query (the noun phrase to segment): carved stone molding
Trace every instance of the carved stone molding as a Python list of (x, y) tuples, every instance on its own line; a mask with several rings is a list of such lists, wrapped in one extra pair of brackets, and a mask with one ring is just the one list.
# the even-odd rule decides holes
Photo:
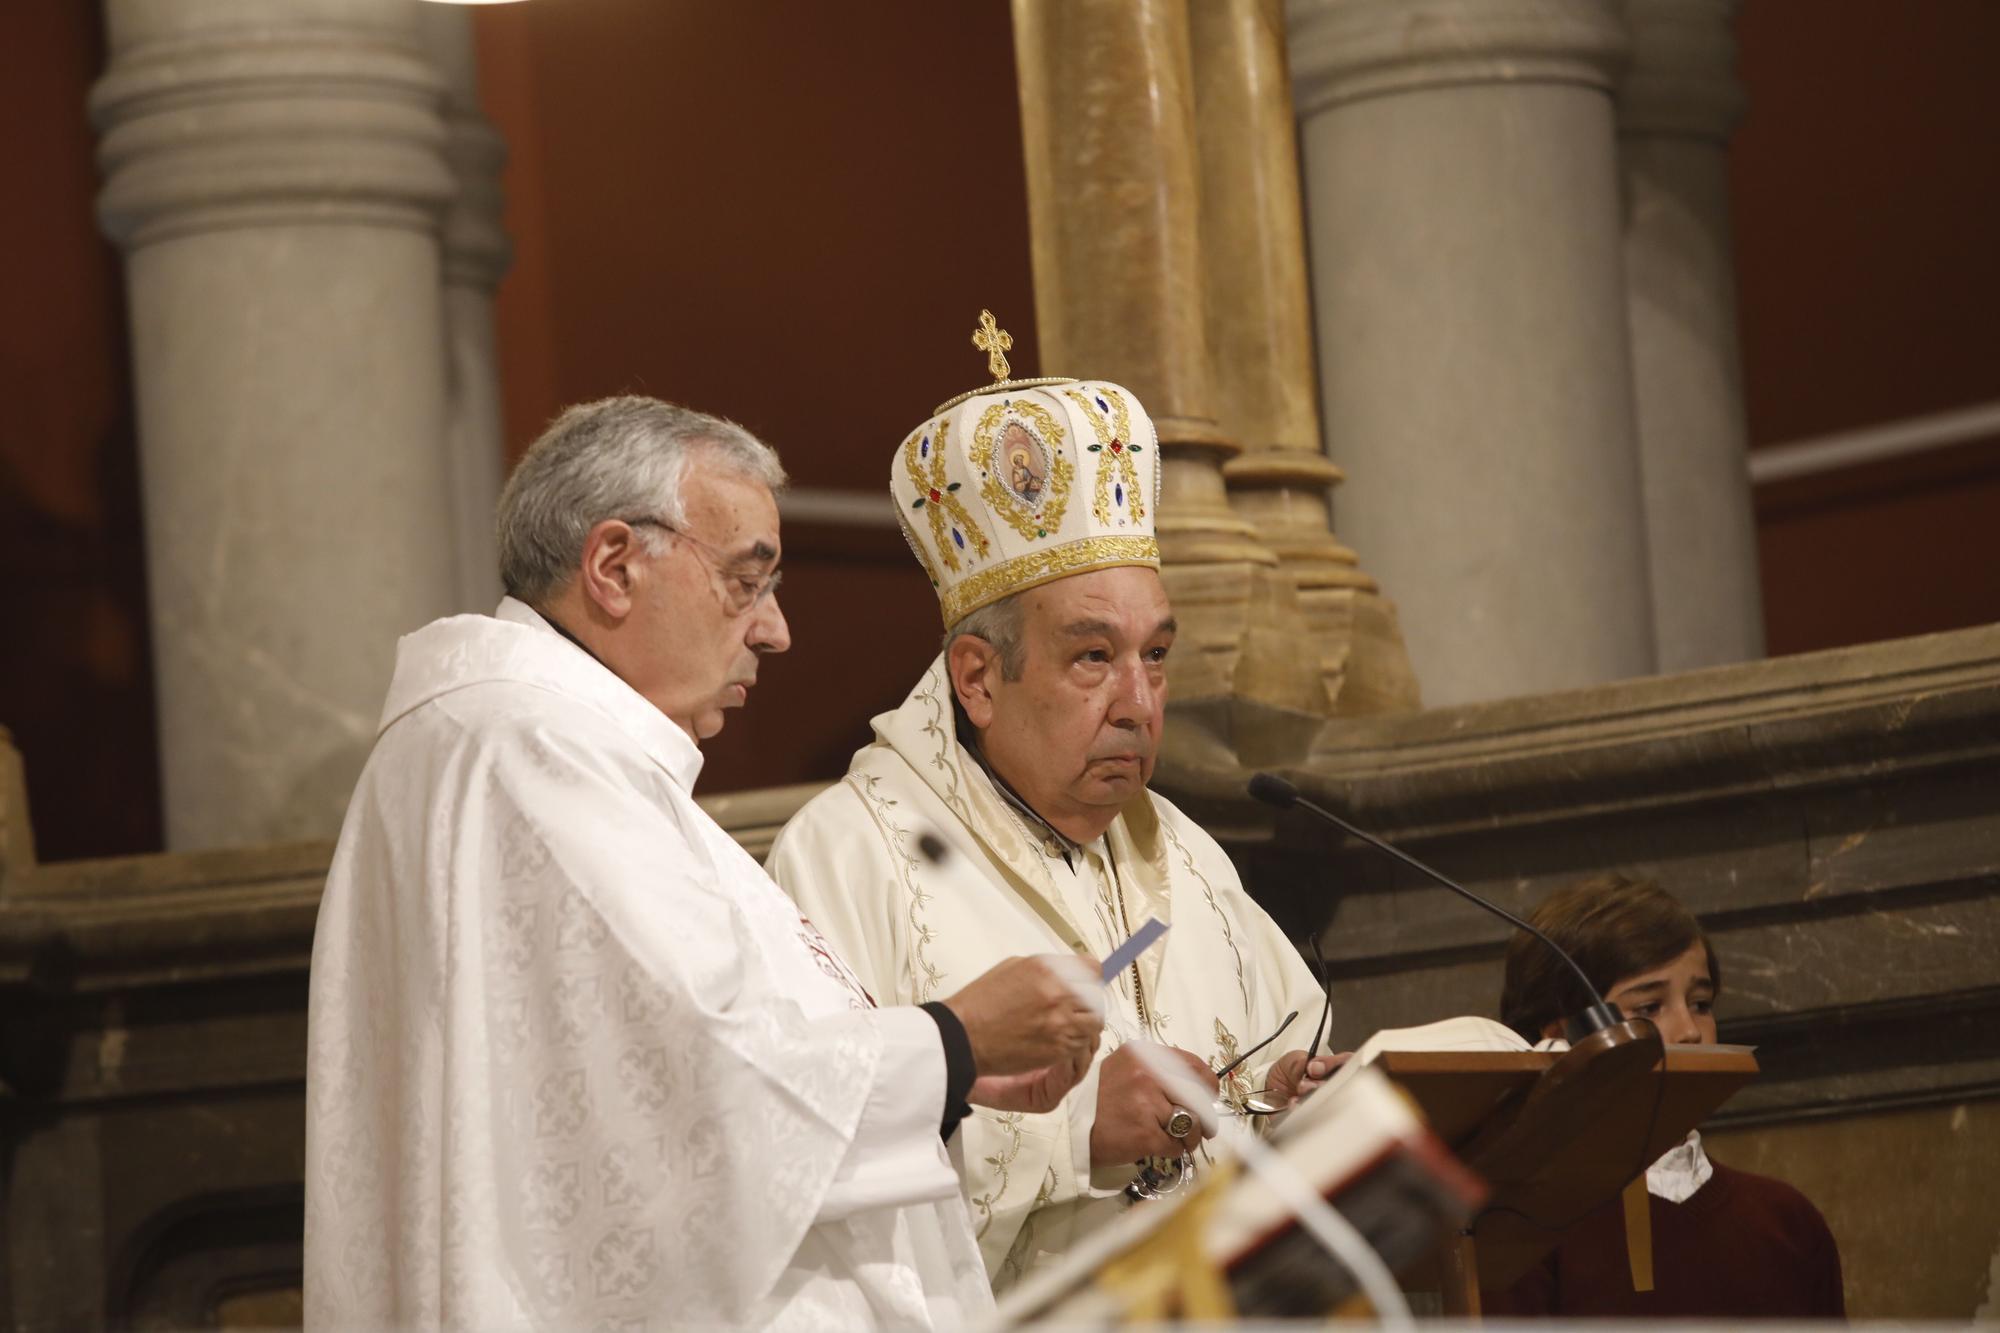
[(1568, 83), (1610, 89), (1627, 56), (1626, 36), (1614, 16), (1598, 0), (1290, 0), (1287, 10), (1293, 78), (1300, 111), (1307, 115), (1341, 103), (1394, 93), (1478, 83)]
[[(1729, 1105), (1723, 1119), (1778, 1120), (2000, 1093), (2000, 802), (2000, 627), (1988, 627), (1532, 698), (1328, 724), (1311, 759), (1287, 773), (1307, 794), (1520, 914), (1564, 882), (1609, 869), (1655, 878), (1704, 918), (1723, 966), (1723, 1038), (1759, 1044), (1765, 1075)], [(1336, 972), (1336, 1030), (1348, 1041), (1376, 1028), (1496, 1009), (1506, 924), (1298, 813), (1271, 825), (1240, 795), (1241, 774), (1208, 773), (1197, 790), (1169, 789), (1226, 835), (1258, 897), (1299, 937), (1315, 929)]]
[(105, 180), (98, 207), (106, 232), (129, 251), (177, 235), (226, 227), (341, 221), (433, 231), (456, 188), (444, 158), (441, 81), (421, 53), (389, 32), (308, 24), (282, 27), (220, 27), (152, 38), (117, 51), (110, 69), (91, 92), (90, 110), (102, 133), (98, 158)]

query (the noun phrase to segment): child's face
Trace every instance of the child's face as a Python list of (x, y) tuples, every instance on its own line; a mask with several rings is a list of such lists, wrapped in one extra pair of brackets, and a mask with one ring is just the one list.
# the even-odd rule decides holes
[(1684, 1044), (1714, 1044), (1718, 1037), (1713, 1008), (1716, 988), (1710, 976), (1706, 948), (1698, 941), (1683, 954), (1656, 969), (1619, 980), (1605, 997), (1627, 1017), (1646, 1017), (1657, 1025), (1665, 1042)]

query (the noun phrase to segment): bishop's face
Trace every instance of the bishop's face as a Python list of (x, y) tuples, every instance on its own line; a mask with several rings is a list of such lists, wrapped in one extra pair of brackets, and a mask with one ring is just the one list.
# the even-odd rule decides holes
[(974, 717), (988, 761), (1037, 812), (1069, 837), (1094, 838), (1151, 779), (1163, 726), (1166, 691), (1165, 659), (1176, 634), (1170, 606), (1157, 571), (1142, 567), (1119, 567), (1060, 579), (1023, 593), (1024, 667), (1017, 682), (992, 677), (990, 717)]

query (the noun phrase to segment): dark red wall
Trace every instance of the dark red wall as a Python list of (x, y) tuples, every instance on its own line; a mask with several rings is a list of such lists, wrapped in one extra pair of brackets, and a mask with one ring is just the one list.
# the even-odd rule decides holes
[[(979, 309), (989, 306), (1016, 335), (1015, 364), (1036, 367), (1025, 194), (1008, 6), (1004, 0), (876, 0), (852, 7), (805, 0), (700, 5), (641, 0), (561, 1), (489, 8), (477, 14), (486, 107), (515, 152), (506, 183), (517, 264), (501, 291), (499, 323), (510, 447), (518, 452), (561, 405), (616, 392), (643, 391), (737, 419), (777, 446), (798, 486), (883, 493), (893, 449), (936, 403), (985, 379), (985, 360), (969, 343)], [(764, 667), (753, 703), (706, 746), (706, 791), (837, 776), (868, 735), (867, 717), (898, 702), (935, 651), (941, 627), (930, 588), (894, 529), (817, 529), (787, 525), (784, 600), (796, 646)]]
[[(1017, 364), (1036, 370), (1025, 208), (1007, 4), (1002, 0), (882, 0), (842, 7), (811, 0), (540, 0), (476, 13), (489, 112), (511, 143), (508, 222), (519, 252), (498, 311), (509, 449), (517, 452), (562, 404), (630, 388), (734, 416), (776, 443), (803, 486), (879, 489), (891, 449), (934, 403), (982, 378), (967, 337), (978, 308), (989, 305), (1018, 336)], [(1989, 91), (2000, 7), (1987, 0), (1752, 0), (1738, 24), (1751, 106), (1731, 158), (1752, 445), (1769, 445), (2000, 398), (2000, 100)], [(156, 848), (160, 837), (136, 461), (118, 265), (90, 216), (96, 181), (82, 101), (104, 60), (97, 5), (76, 0), (12, 0), (0, 20), (0, 177), (12, 184), (0, 225), (0, 589), (0, 717), (26, 753), (40, 850), (50, 859)], [(1786, 652), (2000, 620), (2000, 440), (1766, 489), (1758, 500), (1771, 650)], [(786, 597), (798, 647), (768, 668), (756, 699), (711, 746), (705, 787), (716, 790), (833, 775), (931, 654), (938, 627), (930, 593), (894, 533), (789, 526)]]
[[(1988, 0), (1751, 0), (1739, 19), (1741, 66), (1751, 105), (1731, 153), (1749, 430), (1753, 449), (2000, 400), (2000, 102), (1993, 73), (2000, 48), (2000, 5)], [(1763, 488), (1757, 505), (1769, 651), (1789, 653), (2000, 620), (2000, 435), (1951, 450)]]
[(8, 183), (0, 213), (0, 598), (0, 723), (10, 730), (27, 763), (38, 852), (46, 859), (158, 849), (161, 833), (135, 441), (119, 260), (94, 226), (94, 137), (84, 117), (84, 97), (104, 62), (99, 4), (64, 0), (11, 0), (0, 20), (0, 179)]

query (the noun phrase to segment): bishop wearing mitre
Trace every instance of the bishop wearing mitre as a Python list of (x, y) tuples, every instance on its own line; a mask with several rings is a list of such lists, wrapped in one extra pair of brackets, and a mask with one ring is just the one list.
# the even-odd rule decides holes
[[(943, 403), (895, 447), (889, 484), (905, 536), (935, 591), (946, 643), (899, 707), (874, 719), (874, 741), (855, 755), (844, 779), (808, 803), (780, 834), (767, 866), (881, 1001), (910, 1004), (945, 994), (1009, 954), (1071, 951), (1103, 959), (1152, 917), (1170, 927), (1163, 941), (1109, 980), (1104, 1052), (1061, 1106), (1037, 1113), (978, 1108), (964, 1124), (959, 1166), (983, 1255), (998, 1288), (1063, 1255), (1078, 1237), (1118, 1212), (1124, 1193), (1157, 1194), (1199, 1159), (1201, 1131), (1214, 1127), (1215, 1106), (1177, 1106), (1138, 1054), (1148, 1042), (1207, 1082), (1224, 1112), (1287, 1104), (1332, 1070), (1305, 1051), (1325, 995), (1283, 932), (1249, 896), (1218, 843), (1148, 784), (1159, 749), (1176, 622), (1158, 571), (1159, 446), (1152, 420), (1129, 389), (1102, 380), (1009, 379), (1005, 336), (984, 311), (976, 343), (998, 382)], [(1272, 1040), (1295, 1014), (1289, 1044)]]

